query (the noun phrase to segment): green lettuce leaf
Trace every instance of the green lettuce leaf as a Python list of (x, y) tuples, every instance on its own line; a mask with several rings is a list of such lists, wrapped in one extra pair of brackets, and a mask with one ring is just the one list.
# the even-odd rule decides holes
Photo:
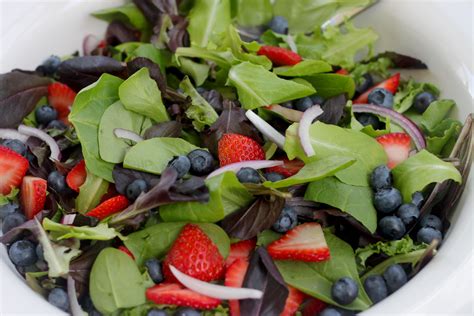
[(450, 155), (452, 149), (459, 135), (462, 128), (462, 123), (457, 120), (448, 118), (442, 121), (433, 129), (427, 133), (426, 140), (427, 145), (426, 150), (434, 154), (439, 155), (442, 157), (446, 157)]
[(264, 25), (270, 21), (272, 17), (272, 5), (270, 0), (235, 0), (235, 4), (237, 11), (236, 19), (238, 24), (242, 26), (248, 26), (246, 27)]
[(314, 94), (316, 91), (312, 88), (296, 82), (279, 78), (273, 73), (265, 69), (264, 67), (247, 62), (244, 62), (238, 65), (233, 66), (229, 72), (228, 85), (232, 85), (237, 89), (239, 100), (245, 109), (253, 109), (277, 103), (293, 100)]
[(412, 80), (410, 80), (399, 87), (397, 92), (394, 97), (394, 102), (393, 109), (400, 113), (403, 113), (410, 109), (413, 104), (415, 97), (420, 93), (425, 91), (431, 93), (438, 98), (440, 92), (438, 88), (432, 84), (428, 83), (418, 83)]
[(444, 181), (450, 179), (461, 184), (462, 178), (458, 170), (454, 167), (452, 163), (445, 162), (430, 153), (426, 150), (422, 150), (396, 166), (392, 171), (394, 181), (394, 185), (402, 194), (405, 202), (411, 202), (411, 197), (414, 192), (421, 191), (428, 185), (432, 183), (439, 183)]
[(177, 57), (200, 58), (214, 63), (220, 67), (224, 69), (229, 69), (235, 62), (236, 64), (235, 58), (230, 50), (219, 51), (214, 49), (210, 49), (198, 47), (179, 47), (176, 51), (175, 56)]
[(351, 76), (335, 74), (317, 74), (312, 76), (302, 77), (311, 84), (317, 91), (319, 95), (326, 99), (343, 94), (347, 95), (348, 99), (352, 98), (355, 92), (355, 83)]
[(258, 234), (257, 239), (257, 246), (262, 246), (266, 247), (267, 246), (272, 242), (278, 240), (281, 236), (282, 235), (272, 230), (265, 230)]
[(97, 18), (108, 22), (119, 21), (124, 23), (136, 29), (143, 31), (147, 31), (150, 27), (149, 23), (141, 11), (132, 3), (129, 3), (119, 7), (105, 9), (92, 13), (93, 16)]
[(93, 174), (89, 171), (87, 166), (87, 175), (86, 180), (80, 188), (79, 194), (75, 200), (75, 209), (80, 213), (84, 214), (91, 210), (99, 204), (102, 196), (107, 192), (109, 187), (109, 183), (105, 180)]
[(43, 228), (47, 231), (49, 231), (54, 240), (61, 240), (65, 239), (74, 238), (81, 240), (110, 240), (118, 237), (123, 240), (127, 239), (113, 228), (109, 228), (106, 223), (101, 223), (95, 227), (83, 226), (78, 226), (64, 225), (53, 221), (47, 218), (43, 219)]
[(381, 78), (385, 78), (389, 77), (390, 73), (389, 74), (388, 69), (392, 66), (392, 62), (389, 58), (381, 57), (374, 61), (366, 63), (360, 63), (356, 64), (354, 68), (350, 72), (357, 86), (364, 82), (363, 75), (369, 73), (376, 76)]
[(423, 112), (421, 120), (421, 124), (424, 129), (428, 131), (432, 131), (442, 122), (444, 118), (446, 118), (449, 113), (456, 104), (453, 100), (444, 99), (442, 100), (437, 100), (431, 103), (427, 109)]
[(201, 86), (206, 80), (209, 74), (210, 68), (208, 64), (196, 62), (188, 58), (181, 57), (179, 59), (180, 69), (183, 73), (189, 76), (193, 79), (197, 86)]
[(274, 73), (280, 76), (287, 77), (298, 77), (309, 76), (325, 72), (329, 72), (332, 71), (332, 67), (327, 63), (323, 61), (319, 60), (314, 60), (308, 59), (303, 61), (293, 66), (287, 66), (277, 67), (273, 69)]

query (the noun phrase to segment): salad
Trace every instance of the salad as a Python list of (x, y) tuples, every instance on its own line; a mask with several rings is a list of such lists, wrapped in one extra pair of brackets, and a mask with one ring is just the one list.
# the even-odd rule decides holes
[(403, 69), (428, 69), (422, 61), (394, 52), (375, 53), (373, 47), (379, 36), (372, 28), (356, 28), (349, 18), (373, 3), (369, 0), (334, 2), (278, 0), (166, 0), (160, 1), (134, 0), (122, 6), (94, 12), (93, 16), (108, 22), (105, 37), (85, 36), (82, 52), (61, 57), (51, 56), (33, 71), (16, 69), (0, 75), (0, 199), (1, 241), (12, 263), (31, 288), (58, 308), (73, 315), (125, 315), (136, 316), (193, 315), (350, 315), (366, 310), (401, 288), (428, 263), (440, 247), (469, 174), (471, 159), (472, 114), (462, 123), (448, 115), (457, 107), (454, 100), (444, 99), (438, 86), (403, 76)]

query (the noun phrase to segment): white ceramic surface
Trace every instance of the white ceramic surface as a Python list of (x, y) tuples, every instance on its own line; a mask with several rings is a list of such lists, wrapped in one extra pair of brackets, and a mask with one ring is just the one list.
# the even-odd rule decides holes
[[(474, 9), (472, 0), (382, 0), (375, 7), (357, 17), (357, 26), (372, 26), (380, 35), (377, 50), (392, 50), (420, 58), (429, 65), (431, 71), (419, 71), (411, 73), (416, 79), (433, 81), (442, 88), (442, 97), (456, 99), (459, 109), (456, 114), (462, 120), (473, 108), (474, 90), (473, 41), (473, 23)], [(88, 13), (98, 9), (121, 4), (120, 0), (0, 0), (0, 74), (14, 68), (32, 69), (51, 54), (65, 55), (80, 49), (83, 36), (90, 33), (102, 36), (106, 24), (90, 17)], [(368, 311), (363, 315), (472, 315), (474, 298), (472, 286), (473, 276), (473, 185), (471, 176), (442, 248), (432, 262), (402, 289)], [(4, 247), (0, 245), (0, 315), (60, 315), (61, 313), (28, 288), (9, 262)]]

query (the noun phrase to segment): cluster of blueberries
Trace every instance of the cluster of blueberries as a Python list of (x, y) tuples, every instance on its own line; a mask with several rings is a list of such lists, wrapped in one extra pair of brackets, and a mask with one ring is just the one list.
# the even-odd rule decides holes
[[(410, 203), (403, 203), (402, 196), (399, 190), (392, 186), (392, 174), (387, 166), (381, 165), (374, 169), (370, 178), (371, 187), (375, 190), (374, 199), (374, 205), (380, 216), (384, 216), (380, 220), (378, 226), (379, 231), (384, 238), (391, 240), (396, 240), (402, 238), (406, 233), (406, 227), (415, 223), (418, 219), (420, 215), (420, 208), (423, 201), (423, 195), (419, 192), (414, 193)], [(434, 215), (428, 215), (421, 220), (419, 229), (416, 236), (418, 242), (429, 244), (436, 239), (440, 242), (442, 239), (442, 223), (440, 219)]]

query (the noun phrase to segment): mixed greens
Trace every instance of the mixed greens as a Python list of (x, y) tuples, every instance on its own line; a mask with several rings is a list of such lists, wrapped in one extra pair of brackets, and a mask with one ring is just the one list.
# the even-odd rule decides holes
[(350, 14), (373, 4), (371, 0), (330, 1), (298, 0), (166, 0), (160, 1), (134, 0), (124, 5), (92, 13), (109, 24), (103, 40), (89, 34), (83, 41), (83, 52), (60, 58), (52, 56), (34, 71), (16, 70), (0, 75), (0, 216), (3, 234), (0, 240), (7, 248), (10, 258), (30, 286), (59, 308), (74, 315), (347, 315), (365, 310), (400, 288), (434, 256), (449, 225), (449, 219), (463, 190), (471, 164), (472, 114), (464, 124), (449, 116), (457, 103), (443, 98), (437, 86), (401, 76), (397, 69), (428, 69), (420, 60), (393, 52), (375, 53), (373, 47), (379, 36), (372, 28), (357, 28), (350, 20)]

